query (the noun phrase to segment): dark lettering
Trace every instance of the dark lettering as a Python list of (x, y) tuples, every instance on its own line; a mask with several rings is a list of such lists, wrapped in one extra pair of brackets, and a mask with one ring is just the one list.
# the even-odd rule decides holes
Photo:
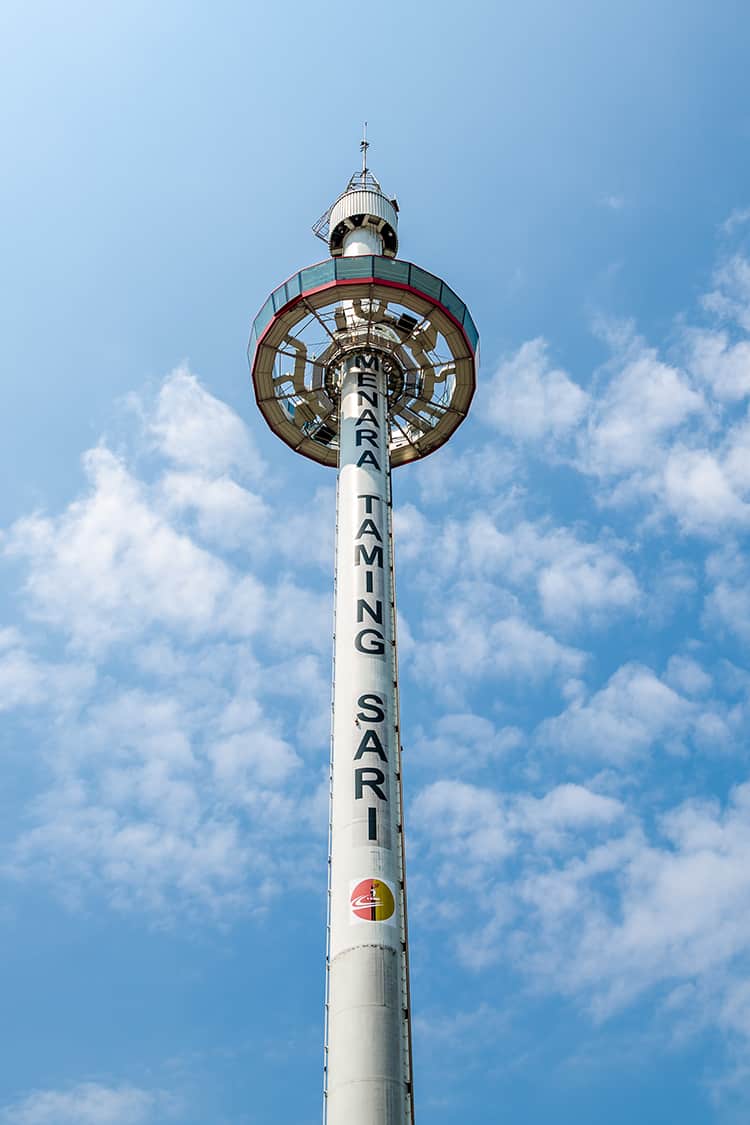
[(378, 434), (377, 430), (367, 428), (365, 429), (357, 430), (355, 434), (356, 438), (356, 446), (357, 448), (361, 447), (362, 443), (366, 441), (376, 449), (378, 447), (377, 442)]
[(381, 497), (373, 494), (359, 494), (357, 498), (365, 501), (365, 510), (368, 515), (372, 514), (373, 510), (372, 505), (373, 501), (382, 502)]
[(357, 419), (355, 425), (359, 426), (367, 422), (371, 422), (377, 426), (379, 425), (379, 421), (374, 411), (368, 408), (363, 411)]
[(361, 598), (357, 600), (357, 623), (363, 623), (365, 610), (369, 615), (376, 624), (383, 624), (383, 603), (379, 600), (376, 601), (374, 609), (366, 600)]
[(367, 369), (372, 367), (375, 371), (379, 369), (378, 358), (377, 354), (371, 354), (367, 355), (363, 354), (357, 357), (357, 361), (360, 367)]
[[(358, 697), (357, 704), (363, 710), (356, 713), (357, 719), (365, 721), (378, 723), (384, 721), (385, 717), (385, 710), (381, 705), (385, 702), (381, 695), (374, 693), (364, 693)], [(365, 713), (372, 712), (372, 714)]]
[(378, 392), (374, 391), (369, 394), (361, 390), (358, 393), (358, 405), (360, 408), (363, 404), (363, 400), (368, 402), (372, 406), (376, 408), (378, 407)]
[(381, 786), (385, 781), (385, 775), (382, 770), (374, 767), (357, 767), (354, 772), (355, 774), (355, 800), (363, 799), (363, 789), (366, 787), (371, 789), (380, 800), (387, 802), (387, 798)]
[(366, 587), (366, 593), (374, 593), (374, 576), (373, 572), (368, 570), (365, 575)]
[(373, 520), (371, 519), (365, 519), (362, 523), (355, 537), (356, 539), (360, 539), (366, 535), (374, 535), (378, 540), (382, 541), (382, 537)]
[(361, 467), (366, 464), (369, 464), (373, 465), (375, 469), (380, 470), (380, 465), (374, 454), (369, 450), (365, 450), (361, 455), (357, 463), (357, 467)]
[(372, 549), (369, 553), (365, 545), (361, 544), (355, 544), (355, 566), (359, 566), (362, 561), (368, 566), (376, 566), (382, 569), (384, 557), (383, 548), (377, 544), (373, 545)]
[(370, 806), (367, 811), (368, 813), (368, 840), (373, 841), (377, 841), (377, 806)]
[(357, 751), (354, 756), (354, 760), (359, 760), (367, 753), (374, 753), (384, 762), (389, 761), (384, 751), (380, 738), (374, 730), (367, 730), (363, 736)]
[[(385, 651), (385, 640), (383, 635), (380, 631), (373, 629), (363, 629), (355, 636), (355, 648), (358, 652), (375, 655), (383, 655)], [(365, 638), (373, 638), (366, 641)]]

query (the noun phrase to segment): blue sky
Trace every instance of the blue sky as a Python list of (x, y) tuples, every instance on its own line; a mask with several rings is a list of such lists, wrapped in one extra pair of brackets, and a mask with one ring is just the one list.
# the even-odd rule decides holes
[(401, 203), (401, 255), (444, 277), (469, 304), (482, 336), (480, 386), (469, 419), (446, 448), (395, 477), (418, 1120), (626, 1125), (744, 1123), (750, 1094), (750, 783), (749, 776), (750, 242), (748, 14), (742, 3), (411, 4), (381, 12), (344, 5), (6, 4), (0, 17), (2, 480), (0, 511), (1, 997), (0, 1121), (5, 1125), (304, 1125), (320, 1120), (326, 810), (334, 473), (295, 457), (266, 430), (252, 402), (245, 351), (251, 320), (272, 287), (326, 252), (308, 229), (357, 167), (361, 120), (370, 121), (371, 167)]

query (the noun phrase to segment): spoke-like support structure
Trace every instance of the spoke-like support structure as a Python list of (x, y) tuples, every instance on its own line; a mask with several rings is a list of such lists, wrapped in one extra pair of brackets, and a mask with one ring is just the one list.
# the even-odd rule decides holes
[(331, 260), (298, 272), (270, 296), (254, 322), (251, 344), (253, 380), (258, 404), (270, 427), (295, 450), (326, 465), (337, 466), (339, 445), (339, 394), (335, 374), (343, 357), (357, 350), (370, 349), (388, 356), (387, 425), (390, 464), (396, 466), (422, 457), (443, 445), (466, 416), (475, 388), (477, 330), (465, 305), (443, 281), (413, 264), (372, 254)]

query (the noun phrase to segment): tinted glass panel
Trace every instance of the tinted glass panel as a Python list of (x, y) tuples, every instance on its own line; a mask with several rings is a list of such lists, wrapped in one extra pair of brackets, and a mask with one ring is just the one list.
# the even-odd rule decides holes
[(272, 299), (270, 296), (260, 311), (255, 322), (254, 327), (256, 338), (263, 332), (272, 318), (274, 312)]
[(442, 284), (440, 279), (412, 264), (410, 274), (410, 282), (413, 287), (438, 301), (440, 300), (440, 292)]
[(336, 275), (340, 279), (372, 277), (373, 261), (372, 256), (367, 255), (336, 259)]
[(273, 305), (276, 312), (287, 303), (286, 286), (283, 285), (273, 292), (272, 297)]
[(374, 275), (385, 280), (395, 281), (408, 284), (409, 278), (409, 263), (393, 259), (389, 259), (384, 257), (376, 257), (374, 260)]
[(330, 260), (307, 268), (301, 271), (300, 275), (302, 291), (304, 291), (324, 285), (334, 280), (334, 261)]
[(476, 351), (479, 335), (475, 325), (469, 313), (468, 309), (466, 309), (464, 317), (464, 329), (474, 350)]
[(300, 276), (299, 273), (290, 278), (286, 285), (288, 299), (298, 296), (300, 292)]
[(465, 306), (463, 302), (444, 282), (441, 289), (441, 302), (448, 311), (457, 319), (459, 323), (462, 323), (465, 310)]

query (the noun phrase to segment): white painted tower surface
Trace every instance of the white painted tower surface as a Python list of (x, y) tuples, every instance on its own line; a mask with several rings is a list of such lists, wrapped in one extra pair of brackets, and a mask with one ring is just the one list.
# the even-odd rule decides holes
[(363, 167), (314, 229), (329, 245), (331, 259), (300, 271), (272, 293), (255, 320), (250, 350), (256, 401), (272, 429), (295, 450), (338, 469), (335, 592), (333, 719), (331, 755), (324, 1121), (329, 1125), (414, 1125), (408, 943), (393, 562), (391, 467), (424, 456), (443, 444), (464, 418), (474, 391), (478, 335), (466, 306), (441, 279), (397, 257), (397, 207), (366, 168), (367, 142), (362, 141)]

